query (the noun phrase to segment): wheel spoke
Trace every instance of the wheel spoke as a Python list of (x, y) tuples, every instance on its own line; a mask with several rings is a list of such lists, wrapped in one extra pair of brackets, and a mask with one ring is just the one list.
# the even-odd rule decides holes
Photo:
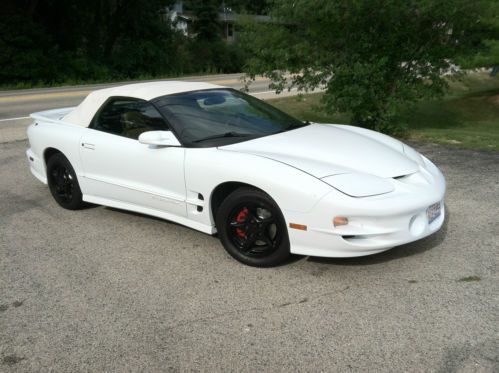
[(65, 193), (68, 199), (71, 199), (72, 197), (73, 184), (70, 182), (68, 183), (66, 183), (65, 189)]
[(60, 170), (57, 167), (52, 173), (54, 183), (58, 186), (60, 187), (62, 178), (61, 180)]
[(252, 236), (251, 237), (247, 237), (243, 239), (240, 240), (239, 249), (246, 253), (252, 252), (251, 251), (256, 240), (256, 237)]
[(272, 217), (271, 217), (263, 219), (259, 218), (257, 221), (258, 224), (260, 229), (261, 230), (265, 231), (269, 225), (270, 225), (274, 223), (274, 218)]
[(272, 249), (274, 245), (273, 241), (265, 234), (259, 238), (266, 244), (266, 248), (268, 249)]
[(73, 196), (74, 186), (73, 178), (68, 168), (62, 165), (57, 165), (52, 169), (50, 173), (51, 179), (51, 183), (53, 187), (55, 193), (61, 200), (71, 201)]
[(254, 213), (250, 210), (248, 210), (248, 213), (247, 213), (245, 221), (247, 221), (252, 222), (257, 220), (257, 218)]
[(234, 207), (233, 211), (229, 216), (227, 224), (231, 236), (231, 240), (235, 247), (244, 255), (256, 257), (262, 257), (267, 256), (274, 252), (280, 241), (280, 234), (272, 233), (271, 227), (275, 226), (277, 230), (277, 216), (274, 209), (270, 206), (263, 204), (248, 201)]

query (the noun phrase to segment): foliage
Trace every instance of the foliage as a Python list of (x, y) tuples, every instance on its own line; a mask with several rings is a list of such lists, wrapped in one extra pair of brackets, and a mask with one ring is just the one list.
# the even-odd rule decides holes
[(396, 132), (400, 130), (401, 123), (395, 122), (396, 115), (401, 105), (421, 99), (441, 95), (446, 87), (446, 81), (442, 77), (442, 72), (450, 70), (455, 59), (472, 53), (478, 47), (474, 35), (483, 10), (482, 1), (450, 0), (444, 2), (437, 0), (354, 0), (346, 1), (296, 0), (292, 2), (285, 0), (274, 0), (272, 15), (275, 22), (268, 24), (246, 24), (245, 45), (252, 56), (247, 62), (245, 70), (251, 79), (260, 74), (273, 79), (273, 87), (278, 91), (294, 86), (304, 90), (326, 87), (323, 102), (330, 111), (351, 112), (353, 124), (387, 132)]
[[(126, 79), (206, 72), (236, 72), (241, 70), (243, 57), (239, 47), (225, 44), (220, 38), (219, 26), (214, 23), (213, 11), (206, 13), (200, 7), (199, 14), (204, 16), (206, 22), (198, 38), (192, 40), (174, 29), (165, 13), (172, 0), (7, 0), (0, 17), (0, 85), (39, 84), (55, 84), (69, 81), (73, 82)], [(196, 2), (203, 5), (209, 2)]]
[(234, 73), (240, 71), (245, 59), (245, 54), (238, 45), (225, 43), (221, 40), (215, 41), (196, 40), (188, 40), (182, 47), (184, 55), (183, 62), (183, 69), (178, 74), (183, 74), (191, 72), (222, 73)]
[(224, 0), (224, 5), (229, 8), (236, 12), (241, 13), (264, 15), (268, 13), (270, 4), (267, 0)]
[[(395, 120), (408, 123), (408, 130), (403, 136), (413, 140), (421, 140), (448, 145), (468, 148), (499, 151), (499, 79), (492, 79), (485, 73), (470, 73), (462, 79), (449, 81), (449, 91), (442, 99), (434, 100), (422, 100), (413, 105), (403, 106)], [(329, 113), (320, 109), (323, 93), (273, 99), (268, 102), (300, 119), (314, 122), (331, 123), (351, 123), (351, 116), (347, 113)]]
[(499, 69), (499, 2), (495, 1), (490, 1), (484, 6), (484, 10), (480, 22), (480, 26), (475, 34), (475, 43), (478, 47), (478, 52), (474, 55), (466, 56), (460, 60), (460, 64), (465, 68), (473, 68), (486, 67), (493, 68), (494, 75), (498, 73)]
[[(406, 102), (441, 94), (446, 85), (439, 74), (457, 60), (465, 67), (497, 66), (499, 59), (499, 6), (497, 1), (433, 0), (345, 0), (335, 1), (307, 0), (187, 0), (183, 3), (194, 13), (196, 37), (187, 37), (174, 29), (165, 11), (175, 0), (3, 0), (0, 17), (0, 86), (20, 86), (145, 78), (208, 72), (228, 73), (241, 71), (244, 63), (250, 78), (262, 73), (274, 79), (274, 87), (280, 91), (290, 84), (305, 89), (326, 85), (325, 105), (330, 109), (353, 112), (355, 123), (374, 128), (394, 131), (400, 128), (394, 121), (400, 106)], [(254, 14), (272, 14), (272, 23), (248, 24), (243, 47), (239, 43), (229, 44), (222, 41), (218, 13), (225, 11)], [(292, 73), (286, 81), (284, 71)]]
[(205, 0), (201, 1), (197, 0), (190, 0), (186, 4), (192, 11), (195, 17), (193, 23), (195, 33), (198, 40), (207, 41), (212, 41), (220, 39), (221, 33), (221, 27), (218, 21), (218, 14), (220, 3), (218, 0)]
[(40, 63), (40, 61), (45, 61), (49, 56), (57, 51), (50, 39), (43, 35), (43, 29), (35, 23), (18, 16), (0, 16), (0, 67), (0, 82), (10, 81), (25, 81), (30, 80), (34, 77), (39, 77), (43, 76), (52, 80), (56, 73), (51, 64)]

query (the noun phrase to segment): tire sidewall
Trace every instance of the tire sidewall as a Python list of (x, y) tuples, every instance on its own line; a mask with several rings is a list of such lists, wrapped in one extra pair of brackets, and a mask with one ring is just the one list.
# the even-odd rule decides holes
[[(270, 196), (264, 192), (256, 189), (244, 187), (246, 188), (240, 188), (231, 193), (222, 203), (217, 212), (216, 221), (217, 231), (223, 246), (230, 255), (237, 260), (247, 265), (259, 267), (270, 267), (279, 265), (286, 261), (290, 256), (290, 249), (289, 238), (284, 217), (276, 202)], [(276, 218), (277, 227), (282, 235), (281, 241), (275, 251), (268, 256), (260, 257), (256, 257), (246, 256), (237, 249), (233, 243), (230, 236), (231, 233), (227, 223), (234, 206), (245, 201), (271, 205), (277, 215)]]
[[(73, 210), (77, 210), (83, 206), (82, 195), (81, 191), (76, 174), (71, 164), (67, 158), (61, 153), (57, 153), (51, 156), (47, 162), (47, 182), (51, 193), (56, 202), (62, 207), (66, 209)], [(70, 173), (73, 179), (73, 195), (71, 201), (67, 202), (60, 199), (57, 195), (51, 181), (51, 172), (54, 167), (60, 165), (66, 167)]]

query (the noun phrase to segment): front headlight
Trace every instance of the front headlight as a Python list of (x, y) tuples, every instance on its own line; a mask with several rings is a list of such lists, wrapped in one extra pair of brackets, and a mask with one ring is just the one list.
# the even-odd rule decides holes
[(364, 197), (378, 195), (388, 193), (394, 190), (394, 186), (388, 181), (382, 178), (367, 174), (355, 173), (345, 173), (322, 178), (320, 179), (343, 193), (353, 197)]

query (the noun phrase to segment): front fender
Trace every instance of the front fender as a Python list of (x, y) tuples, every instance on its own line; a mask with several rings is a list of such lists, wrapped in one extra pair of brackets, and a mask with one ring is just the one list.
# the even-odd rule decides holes
[[(214, 189), (219, 185), (226, 182), (238, 182), (254, 186), (264, 191), (272, 197), (283, 211), (307, 212), (311, 210), (320, 199), (332, 189), (329, 185), (314, 177), (295, 168), (273, 160), (255, 155), (234, 152), (213, 148), (191, 148), (186, 150), (185, 176), (187, 195), (195, 195), (199, 193), (204, 196), (211, 196)], [(191, 213), (188, 205), (189, 217), (205, 224), (214, 224), (209, 209), (205, 209), (201, 214)], [(209, 200), (205, 202), (205, 206), (210, 206)]]

